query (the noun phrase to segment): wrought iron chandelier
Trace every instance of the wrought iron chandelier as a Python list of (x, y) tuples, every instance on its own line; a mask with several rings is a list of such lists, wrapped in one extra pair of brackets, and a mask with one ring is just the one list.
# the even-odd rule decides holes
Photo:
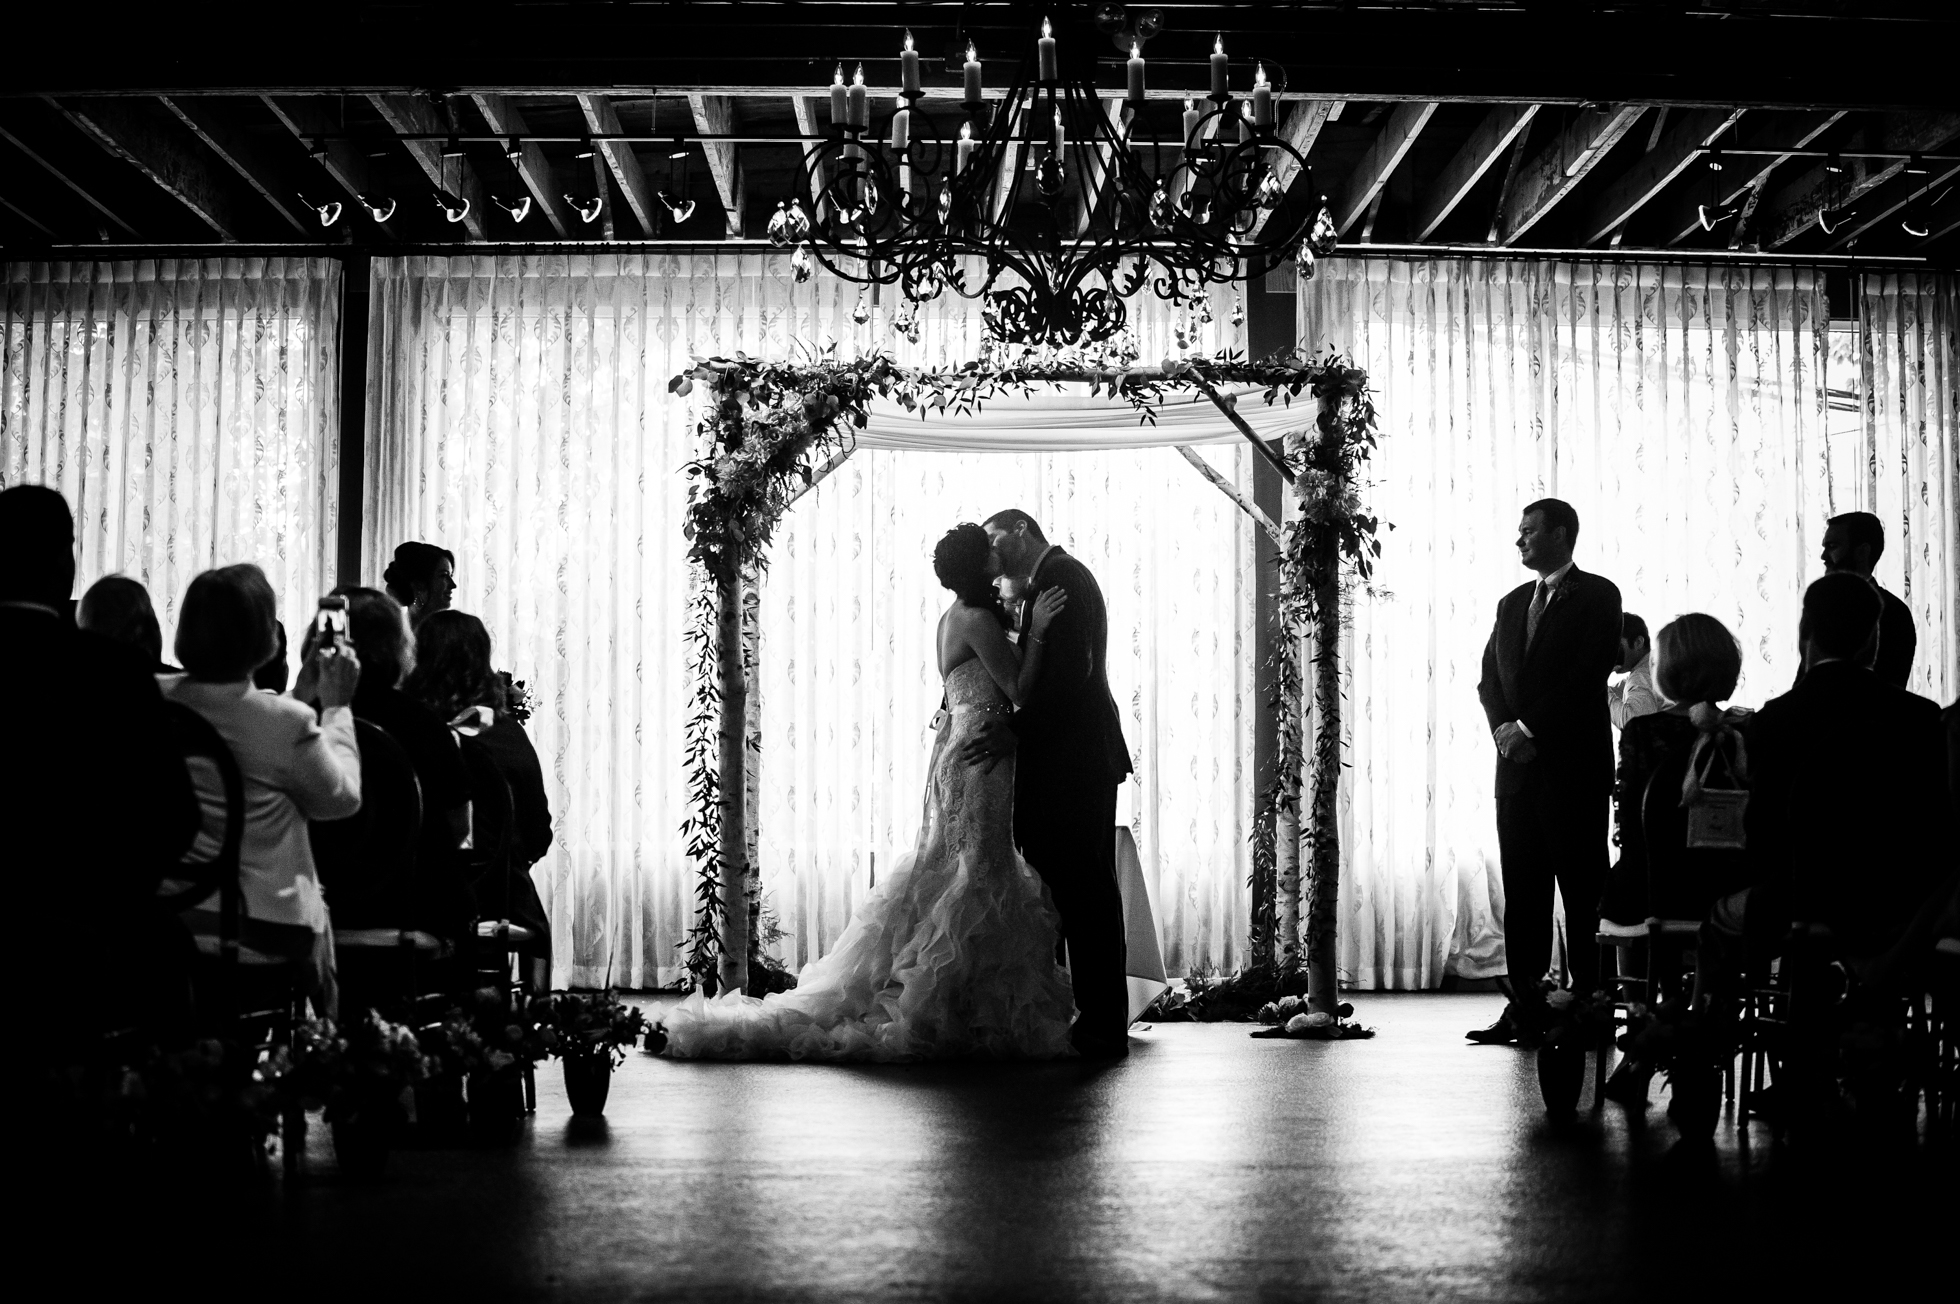
[(779, 206), (767, 229), (772, 243), (792, 248), (796, 279), (806, 280), (817, 264), (855, 284), (897, 286), (906, 304), (898, 328), (916, 336), (916, 307), (947, 292), (981, 300), (989, 334), (1004, 343), (1056, 347), (1111, 344), (1125, 330), (1128, 299), (1147, 289), (1185, 309), (1208, 302), (1210, 286), (1243, 282), (1258, 268), (1297, 257), (1304, 276), (1336, 243), (1324, 201), (1283, 226), (1276, 223), (1286, 193), (1281, 166), (1288, 159), (1312, 194), (1311, 169), (1275, 129), (1273, 88), (1259, 65), (1248, 98), (1234, 99), (1222, 38), (1213, 46), (1210, 95), (1185, 100), (1180, 138), (1167, 142), (1150, 134), (1145, 119), (1145, 64), (1139, 44), (1131, 46), (1125, 98), (1108, 104), (1095, 87), (1093, 61), (1065, 76), (1051, 25), (1044, 20), (1031, 72), (1024, 59), (1003, 99), (983, 100), (981, 62), (968, 46), (962, 98), (956, 115), (928, 107), (910, 32), (905, 35), (898, 109), (874, 122), (861, 66), (847, 85), (841, 66), (830, 89), (829, 131), (806, 151), (800, 197)]

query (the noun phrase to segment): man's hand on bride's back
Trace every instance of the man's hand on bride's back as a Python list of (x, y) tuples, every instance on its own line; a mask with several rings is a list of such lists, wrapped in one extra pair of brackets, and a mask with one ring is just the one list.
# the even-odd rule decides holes
[(967, 765), (980, 767), (989, 773), (999, 761), (1013, 752), (1017, 744), (1016, 736), (1003, 719), (990, 718), (983, 721), (974, 735), (961, 746), (960, 759)]
[(1064, 588), (1053, 586), (1042, 591), (1035, 602), (1030, 622), (1030, 635), (1035, 636), (1043, 635), (1066, 605), (1068, 596)]

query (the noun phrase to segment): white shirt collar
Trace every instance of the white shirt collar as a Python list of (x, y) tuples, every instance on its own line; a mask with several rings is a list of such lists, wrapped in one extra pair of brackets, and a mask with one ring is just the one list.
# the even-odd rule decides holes
[(1541, 582), (1545, 584), (1548, 589), (1555, 589), (1560, 585), (1568, 573), (1572, 570), (1575, 563), (1572, 559), (1556, 570), (1541, 577)]

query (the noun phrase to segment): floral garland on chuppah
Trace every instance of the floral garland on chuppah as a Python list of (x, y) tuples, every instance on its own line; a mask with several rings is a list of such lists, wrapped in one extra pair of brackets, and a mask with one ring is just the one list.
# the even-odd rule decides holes
[[(1376, 522), (1358, 511), (1352, 474), (1374, 442), (1374, 416), (1364, 374), (1331, 354), (1321, 360), (1290, 355), (1253, 363), (1234, 353), (1168, 358), (1158, 367), (1135, 368), (1124, 359), (991, 353), (988, 359), (938, 371), (903, 368), (882, 354), (840, 359), (831, 348), (802, 363), (768, 362), (741, 354), (701, 359), (668, 386), (680, 398), (705, 385), (709, 398), (698, 422), (701, 454), (683, 468), (690, 481), (684, 529), (691, 561), (704, 575), (691, 601), (688, 635), (694, 688), (685, 733), (689, 812), (682, 826), (687, 853), (698, 865), (697, 916), (685, 942), (685, 966), (699, 986), (746, 986), (750, 963), (758, 958), (751, 920), (759, 902), (742, 847), (746, 812), (724, 799), (733, 761), (756, 740), (730, 735), (730, 694), (745, 694), (746, 664), (740, 636), (741, 593), (767, 563), (767, 547), (787, 507), (854, 446), (855, 431), (868, 424), (872, 400), (883, 397), (920, 414), (971, 414), (992, 398), (1081, 382), (1130, 402), (1145, 423), (1171, 390), (1202, 391), (1232, 417), (1235, 400), (1217, 387), (1257, 385), (1267, 405), (1309, 395), (1318, 402), (1317, 435), (1284, 454), (1310, 492), (1300, 520), (1288, 526), (1281, 574), (1288, 582), (1281, 628), (1298, 633), (1324, 617), (1338, 621), (1339, 602), (1326, 614), (1316, 605), (1318, 558), (1328, 539), (1366, 575)], [(1272, 952), (1276, 858), (1269, 818), (1289, 806), (1277, 782), (1262, 804), (1255, 842), (1254, 931)], [(1284, 647), (1299, 643), (1284, 639), (1277, 692), (1282, 740), (1291, 738), (1291, 774), (1299, 774), (1303, 709), (1297, 654), (1288, 677)], [(1330, 746), (1316, 749), (1315, 774), (1338, 782), (1338, 728)], [(749, 906), (731, 916), (726, 904), (740, 896)]]

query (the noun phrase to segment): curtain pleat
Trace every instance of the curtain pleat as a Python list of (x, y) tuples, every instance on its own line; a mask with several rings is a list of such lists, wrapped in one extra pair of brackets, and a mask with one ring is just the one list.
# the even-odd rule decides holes
[[(538, 704), (529, 728), (544, 764), (558, 840), (536, 872), (558, 942), (555, 981), (646, 986), (674, 983), (693, 910), (694, 869), (684, 855), (683, 727), (690, 694), (684, 633), (691, 580), (681, 528), (698, 407), (667, 395), (666, 381), (700, 355), (795, 357), (880, 346), (907, 363), (952, 363), (978, 356), (980, 319), (960, 303), (933, 305), (915, 345), (894, 331), (888, 305), (829, 275), (798, 286), (781, 255), (404, 258), (374, 263), (364, 572), (373, 583), (400, 541), (423, 538), (457, 552), (460, 607), (480, 614), (492, 632), (497, 663), (530, 684)], [(947, 527), (1008, 506), (1023, 506), (1098, 572), (1112, 611), (1111, 674), (1145, 781), (1131, 786), (1128, 809), (1164, 923), (1169, 962), (1234, 966), (1242, 942), (1252, 719), (1250, 526), (1172, 451), (1015, 455), (864, 450), (795, 506), (777, 534), (760, 589), (758, 848), (764, 907), (782, 935), (775, 949), (795, 969), (833, 943), (871, 883), (916, 837), (937, 683), (931, 632), (945, 601), (930, 572), (930, 547)], [(1154, 301), (1133, 304), (1145, 357), (1168, 352), (1171, 322)], [(1247, 453), (1228, 446), (1207, 450), (1219, 470), (1249, 486)], [(1221, 295), (1210, 347), (1243, 346)]]
[(125, 573), (149, 588), (169, 657), (181, 595), (197, 572), (218, 565), (252, 561), (267, 571), (293, 642), (331, 581), (338, 527), (338, 263), (302, 257), (15, 263), (0, 272), (0, 486), (41, 482), (62, 491), (76, 515), (79, 593), (103, 574)]

